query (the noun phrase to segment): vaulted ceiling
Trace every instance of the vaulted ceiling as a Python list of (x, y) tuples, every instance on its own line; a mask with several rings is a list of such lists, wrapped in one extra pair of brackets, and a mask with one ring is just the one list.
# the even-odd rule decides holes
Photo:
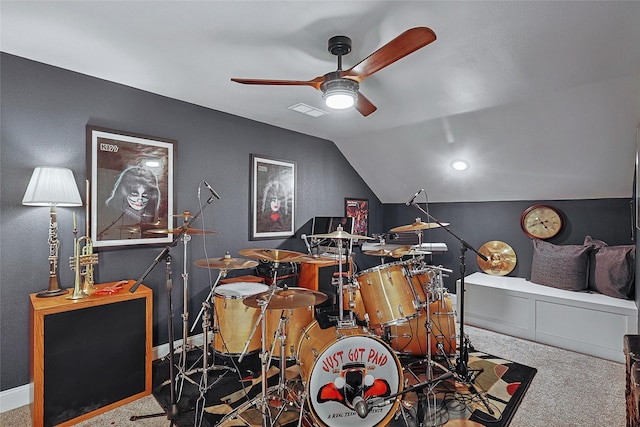
[[(383, 203), (405, 202), (417, 189), (425, 188), (431, 202), (602, 198), (631, 196), (636, 152), (636, 130), (640, 117), (640, 2), (600, 1), (179, 1), (1, 1), (1, 51), (333, 141)], [(406, 30), (423, 26), (432, 29), (438, 39), (361, 82), (360, 90), (378, 109), (366, 118), (354, 110), (330, 110), (323, 104), (322, 93), (310, 87), (242, 85), (231, 81), (232, 77), (307, 80), (337, 70), (337, 58), (326, 49), (330, 37), (344, 34), (352, 39), (352, 51), (342, 58), (343, 70), (351, 67)], [(288, 108), (299, 103), (324, 111), (324, 115), (313, 117)], [(465, 159), (470, 167), (458, 173), (449, 166), (454, 159)]]

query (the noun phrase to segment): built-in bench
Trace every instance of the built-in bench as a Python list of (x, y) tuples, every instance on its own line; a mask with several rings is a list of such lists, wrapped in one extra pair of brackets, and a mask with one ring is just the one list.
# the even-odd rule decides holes
[[(464, 314), (464, 323), (506, 334), (623, 363), (625, 359), (623, 344), (624, 334), (638, 334), (638, 309), (634, 301), (615, 298), (595, 293), (569, 291), (536, 284), (523, 278), (491, 275), (478, 272), (465, 277)], [(457, 280), (457, 296), (458, 313), (461, 313), (460, 280)]]

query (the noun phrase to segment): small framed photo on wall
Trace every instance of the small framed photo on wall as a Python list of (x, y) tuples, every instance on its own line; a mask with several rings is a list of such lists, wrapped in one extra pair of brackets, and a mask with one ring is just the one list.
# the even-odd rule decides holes
[[(91, 126), (87, 126), (87, 172), (90, 182), (90, 214), (89, 223), (90, 237), (94, 247), (116, 247), (133, 245), (164, 244), (172, 242), (174, 235), (165, 233), (173, 225), (171, 219), (174, 213), (174, 183), (175, 141), (161, 138), (138, 135), (130, 133)], [(164, 233), (156, 233), (152, 230), (164, 231)]]
[(365, 236), (368, 236), (369, 220), (369, 202), (367, 199), (345, 198), (345, 216), (354, 218), (354, 234)]
[(285, 238), (295, 234), (295, 196), (296, 166), (295, 162), (282, 160), (251, 154), (251, 193), (250, 209), (251, 213), (250, 240), (255, 240)]

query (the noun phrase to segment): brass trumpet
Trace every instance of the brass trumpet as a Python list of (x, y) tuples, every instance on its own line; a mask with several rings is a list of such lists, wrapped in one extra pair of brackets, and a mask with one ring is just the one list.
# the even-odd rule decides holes
[[(75, 278), (74, 291), (67, 299), (75, 300), (84, 298), (94, 293), (95, 291), (93, 272), (93, 266), (98, 263), (98, 254), (94, 254), (92, 241), (89, 236), (83, 236), (78, 239), (74, 238), (74, 256), (69, 258), (70, 264), (70, 268), (75, 271)], [(84, 240), (84, 247), (80, 248)]]

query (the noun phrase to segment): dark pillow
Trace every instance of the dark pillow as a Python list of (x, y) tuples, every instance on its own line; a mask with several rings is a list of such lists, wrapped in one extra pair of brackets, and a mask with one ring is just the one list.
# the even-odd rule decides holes
[(589, 273), (588, 289), (593, 290), (612, 297), (624, 299), (634, 299), (634, 294), (635, 245), (622, 245), (620, 246), (604, 246), (595, 250), (591, 257)]
[(580, 245), (557, 245), (537, 239), (532, 239), (533, 245), (533, 255), (531, 275), (531, 281), (535, 283), (566, 290), (579, 291), (583, 291), (587, 289), (587, 281), (589, 254), (593, 248)]

